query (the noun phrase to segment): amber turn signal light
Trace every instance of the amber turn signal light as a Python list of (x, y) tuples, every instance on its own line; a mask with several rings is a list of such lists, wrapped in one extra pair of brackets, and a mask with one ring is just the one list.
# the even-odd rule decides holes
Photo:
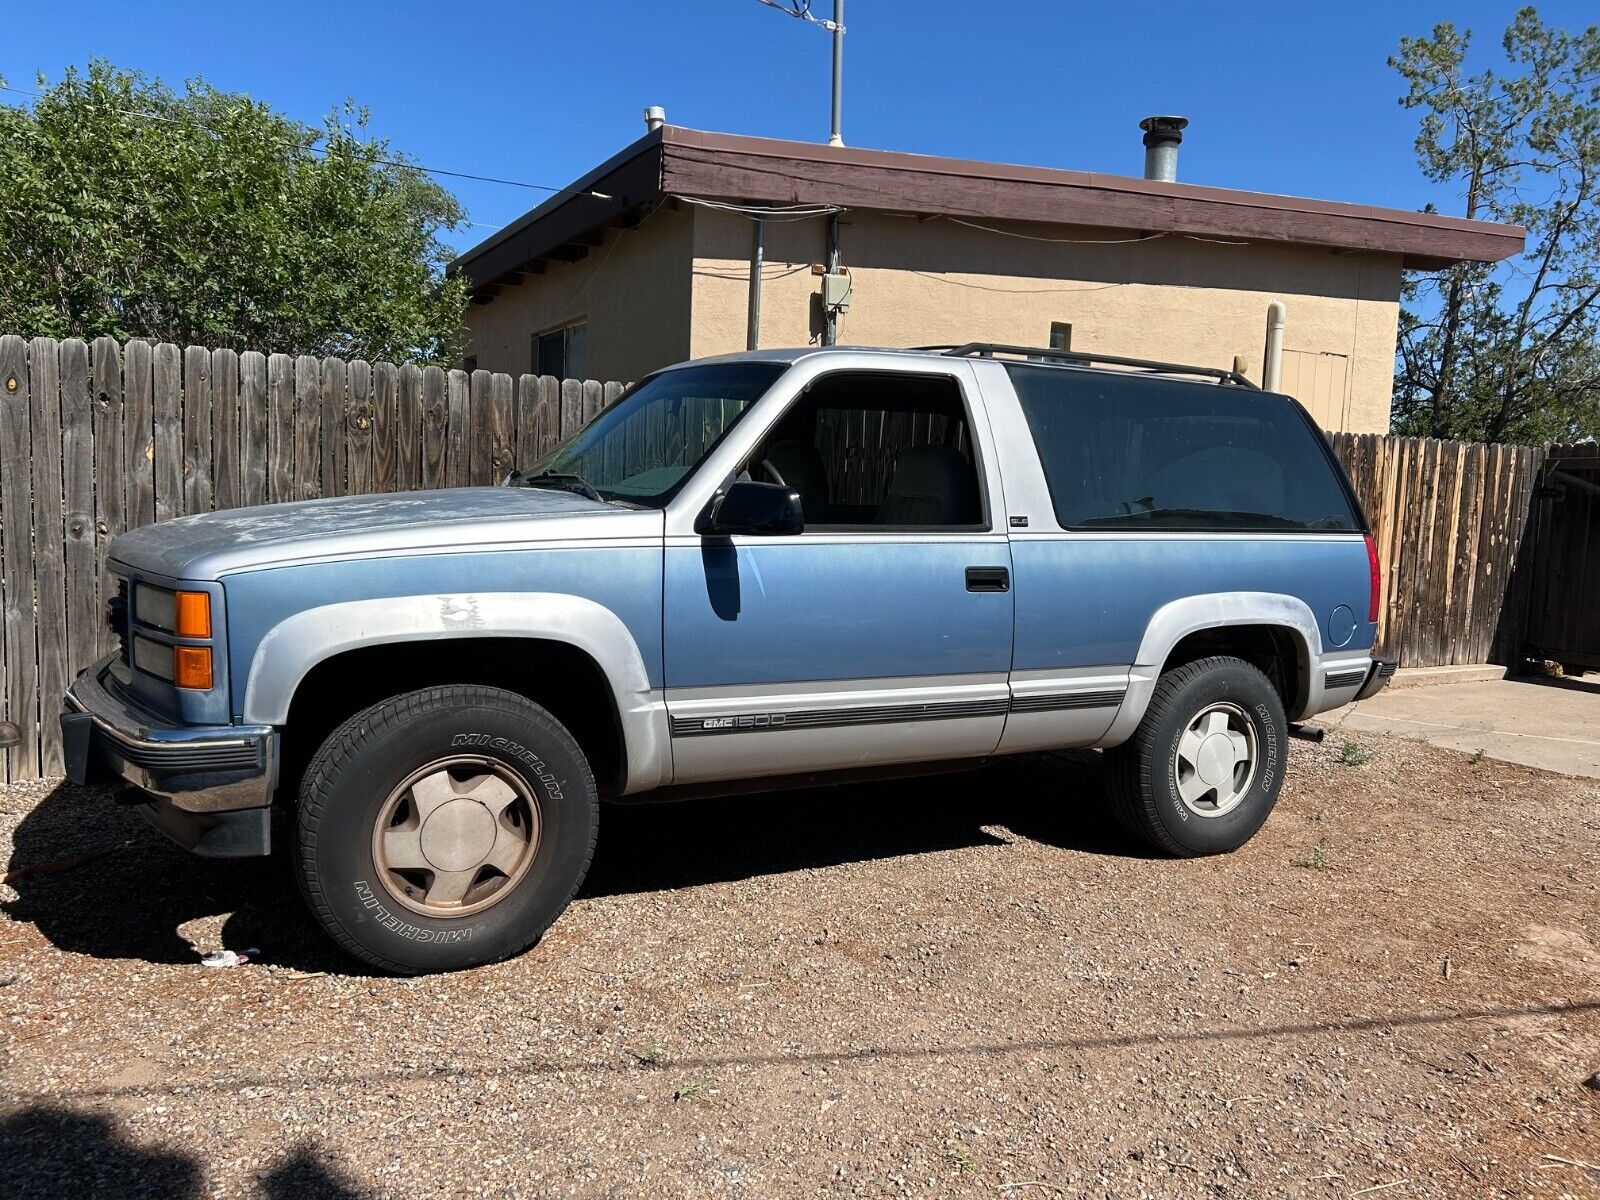
[(213, 678), (211, 649), (207, 647), (174, 646), (173, 650), (174, 658), (173, 667), (175, 685), (182, 688), (206, 690), (212, 688)]
[(175, 632), (179, 637), (209, 638), (212, 633), (209, 595), (202, 592), (180, 591), (175, 594)]

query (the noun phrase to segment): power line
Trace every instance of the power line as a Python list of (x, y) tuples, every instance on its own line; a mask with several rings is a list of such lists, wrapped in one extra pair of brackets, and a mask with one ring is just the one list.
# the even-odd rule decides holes
[[(557, 194), (585, 195), (604, 200), (616, 199), (610, 194), (591, 189), (559, 187), (428, 166), (415, 162), (373, 157), (370, 162), (402, 169), (417, 170), (428, 174), (522, 188)], [(160, 114), (124, 108), (113, 105), (100, 105), (120, 114), (140, 119), (175, 125), (191, 123), (216, 135), (219, 131), (198, 121), (186, 122)], [(42, 94), (0, 83), (0, 90), (37, 99), (42, 98)], [(309, 145), (305, 148), (311, 153), (324, 157), (328, 155), (327, 149)]]

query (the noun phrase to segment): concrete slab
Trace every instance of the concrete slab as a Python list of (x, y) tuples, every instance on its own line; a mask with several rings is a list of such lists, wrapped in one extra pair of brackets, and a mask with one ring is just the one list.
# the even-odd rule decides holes
[(1432, 744), (1571, 775), (1600, 778), (1600, 680), (1581, 678), (1516, 678), (1456, 683), (1416, 689), (1388, 689), (1367, 701), (1325, 714), (1318, 720), (1334, 731), (1387, 733), (1426, 741)]
[(1497, 680), (1504, 679), (1508, 671), (1503, 665), (1479, 664), (1412, 668), (1402, 667), (1396, 672), (1388, 686), (1388, 690), (1441, 685), (1445, 684)]

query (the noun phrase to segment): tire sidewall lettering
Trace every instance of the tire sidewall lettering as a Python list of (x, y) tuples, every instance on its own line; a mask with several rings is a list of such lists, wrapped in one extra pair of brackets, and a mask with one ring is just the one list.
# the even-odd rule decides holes
[(456, 733), (450, 740), (450, 748), (455, 749), (469, 748), (483, 750), (491, 750), (513, 759), (530, 770), (534, 779), (545, 791), (549, 799), (558, 801), (564, 798), (561, 781), (535, 752), (512, 739), (485, 733)]

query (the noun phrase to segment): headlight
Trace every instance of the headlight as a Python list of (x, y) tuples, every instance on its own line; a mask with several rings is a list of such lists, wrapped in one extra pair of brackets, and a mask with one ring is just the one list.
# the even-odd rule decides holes
[(192, 638), (209, 638), (211, 634), (210, 599), (208, 593), (189, 591), (171, 591), (141, 583), (135, 587), (134, 616), (136, 620), (165, 632)]
[[(194, 591), (173, 591), (143, 583), (135, 584), (133, 599), (133, 622), (179, 637), (191, 639), (210, 639), (213, 634), (209, 593)], [(212, 650), (210, 646), (168, 645), (146, 637), (135, 636), (132, 641), (131, 663), (137, 669), (186, 689), (208, 690), (214, 685)]]

